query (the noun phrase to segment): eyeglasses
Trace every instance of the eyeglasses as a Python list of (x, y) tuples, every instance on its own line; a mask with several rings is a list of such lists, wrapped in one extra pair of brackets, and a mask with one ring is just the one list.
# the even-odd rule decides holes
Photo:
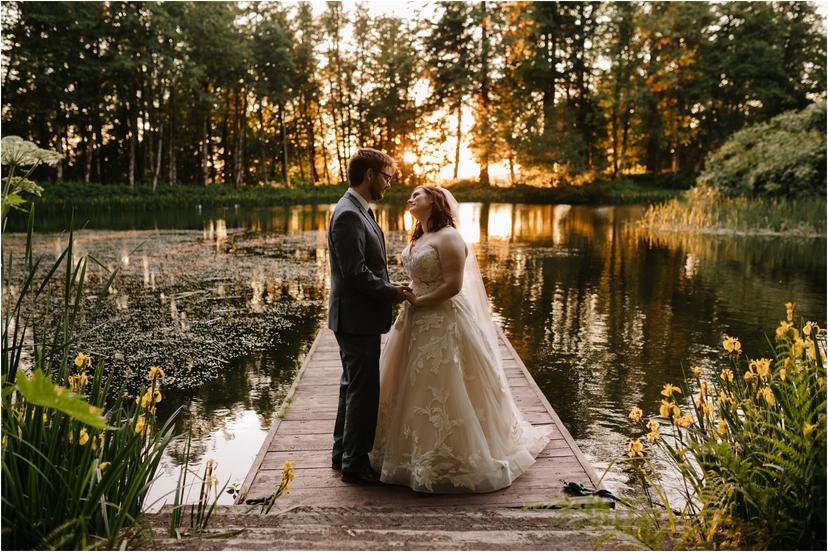
[(386, 173), (382, 171), (376, 171), (383, 176), (386, 182), (386, 183), (390, 183), (394, 175)]

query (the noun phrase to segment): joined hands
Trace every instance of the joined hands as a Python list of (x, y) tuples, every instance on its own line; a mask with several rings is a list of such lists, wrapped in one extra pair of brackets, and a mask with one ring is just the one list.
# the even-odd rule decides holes
[(396, 289), (396, 294), (394, 299), (394, 303), (398, 304), (410, 299), (408, 297), (414, 297), (411, 289), (408, 285), (400, 284), (392, 284)]
[(396, 305), (397, 304), (406, 301), (412, 306), (416, 306), (417, 302), (417, 297), (410, 286), (406, 284), (392, 284), (396, 289), (397, 294), (394, 301)]

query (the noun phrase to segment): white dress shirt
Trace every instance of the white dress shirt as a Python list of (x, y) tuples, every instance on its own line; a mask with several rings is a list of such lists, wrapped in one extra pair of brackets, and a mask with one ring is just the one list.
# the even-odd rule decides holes
[(350, 194), (355, 197), (366, 212), (367, 213), (370, 207), (369, 202), (360, 194), (353, 189), (350, 186), (346, 192)]

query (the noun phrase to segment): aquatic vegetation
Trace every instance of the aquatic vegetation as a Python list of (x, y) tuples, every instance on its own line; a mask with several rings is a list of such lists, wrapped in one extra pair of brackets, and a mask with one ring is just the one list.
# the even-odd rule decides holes
[[(165, 370), (167, 387), (178, 390), (194, 388), (216, 378), (232, 359), (275, 348), (282, 342), (294, 340), (293, 334), (309, 320), (317, 322), (324, 316), (327, 296), (324, 286), (327, 256), (317, 254), (316, 233), (290, 237), (282, 241), (246, 234), (219, 244), (203, 238), (201, 232), (148, 232), (115, 233), (111, 238), (99, 233), (80, 233), (75, 246), (87, 251), (107, 267), (119, 268), (110, 289), (103, 293), (85, 292), (82, 302), (100, 304), (95, 315), (80, 313), (76, 330), (78, 346), (108, 360), (104, 369), (134, 392), (139, 387), (145, 366), (159, 366)], [(62, 300), (60, 290), (56, 288), (51, 298), (52, 310), (40, 302), (31, 314), (44, 326), (53, 327), (58, 321), (51, 315)], [(105, 268), (95, 267), (86, 275), (89, 281), (97, 285), (110, 276)], [(42, 238), (33, 247), (46, 258), (52, 256), (51, 239)], [(267, 248), (269, 256), (259, 255), (251, 248)], [(10, 248), (17, 251), (21, 244), (10, 239)], [(11, 278), (16, 285), (22, 276), (16, 272)]]
[(783, 197), (767, 198), (729, 197), (709, 187), (697, 186), (677, 198), (650, 206), (637, 225), (654, 233), (662, 231), (802, 236), (811, 237), (826, 235), (825, 200), (822, 196), (796, 199)]
[[(706, 381), (699, 372), (680, 391), (692, 399), (690, 412), (682, 415), (669, 407), (643, 424), (644, 412), (636, 406), (628, 416), (634, 425), (647, 433), (646, 444), (639, 438), (629, 440), (623, 462), (631, 467), (643, 489), (647, 508), (636, 518), (636, 533), (661, 548), (663, 539), (678, 538), (678, 547), (820, 549), (825, 547), (826, 459), (825, 332), (815, 322), (795, 321), (795, 305), (787, 303), (786, 317), (776, 330), (773, 358), (749, 358), (736, 337), (724, 336), (721, 343), (728, 364), (716, 377)], [(669, 489), (666, 476), (655, 468), (651, 460), (657, 451), (667, 458), (671, 472), (679, 475), (677, 488)], [(678, 388), (667, 383), (662, 394), (672, 395)], [(670, 499), (676, 492), (682, 503)]]

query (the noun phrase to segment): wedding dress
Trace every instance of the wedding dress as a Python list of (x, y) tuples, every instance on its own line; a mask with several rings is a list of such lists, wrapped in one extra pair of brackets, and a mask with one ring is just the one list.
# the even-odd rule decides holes
[[(487, 492), (507, 487), (532, 464), (551, 437), (546, 431), (532, 426), (524, 420), (511, 395), (500, 358), (494, 326), (480, 279), (486, 313), (475, 301), (472, 276), (464, 276), (463, 290), (452, 298), (434, 306), (412, 308), (406, 302), (391, 330), (380, 360), (380, 401), (377, 430), (371, 463), (383, 482), (408, 486), (416, 491), (440, 493)], [(440, 284), (442, 276), (438, 252), (430, 244), (415, 244), (406, 247), (402, 253), (403, 266), (410, 278), (415, 296), (424, 295)], [(473, 271), (480, 280), (479, 270), (474, 260)]]

